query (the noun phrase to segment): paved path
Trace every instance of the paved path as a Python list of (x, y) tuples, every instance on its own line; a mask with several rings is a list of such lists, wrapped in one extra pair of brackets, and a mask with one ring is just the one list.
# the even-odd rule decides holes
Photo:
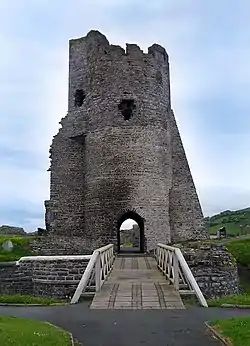
[(93, 309), (185, 309), (185, 307), (178, 292), (168, 282), (159, 270), (155, 259), (151, 257), (118, 257), (115, 260), (113, 269), (108, 279), (104, 284), (100, 292), (96, 293), (90, 308)]
[(250, 315), (250, 310), (242, 310), (211, 308), (207, 309), (194, 307), (183, 310), (126, 310), (122, 311), (118, 310), (89, 310), (87, 301), (76, 305), (62, 307), (0, 307), (0, 315), (4, 314), (17, 316), (31, 318), (43, 321), (48, 321), (69, 331), (81, 342), (82, 346), (220, 346), (219, 342), (213, 339), (207, 334), (204, 326), (204, 322), (211, 319), (229, 317), (237, 315)]

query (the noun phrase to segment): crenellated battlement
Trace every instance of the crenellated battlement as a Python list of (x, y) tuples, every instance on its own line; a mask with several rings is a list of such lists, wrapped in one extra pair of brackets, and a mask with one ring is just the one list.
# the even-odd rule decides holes
[(136, 44), (126, 43), (126, 49), (125, 49), (118, 45), (111, 45), (105, 35), (96, 30), (91, 30), (86, 36), (76, 39), (72, 39), (69, 41), (70, 49), (77, 47), (77, 49), (81, 49), (80, 47), (82, 46), (86, 52), (93, 54), (94, 51), (99, 53), (103, 53), (103, 55), (108, 55), (113, 57), (126, 56), (137, 58), (145, 58), (153, 56), (158, 59), (161, 57), (164, 61), (168, 62), (168, 55), (165, 48), (156, 43), (149, 47), (148, 48), (148, 52), (146, 53)]
[[(152, 95), (156, 103), (153, 107), (159, 108), (161, 99), (170, 104), (169, 81), (169, 69), (168, 56), (166, 50), (158, 44), (154, 44), (148, 48), (148, 53), (144, 53), (142, 49), (137, 44), (127, 43), (125, 49), (118, 45), (112, 45), (102, 33), (92, 30), (84, 37), (76, 39), (70, 40), (69, 55), (69, 93), (68, 112), (74, 112), (81, 109), (85, 119), (89, 113), (88, 109), (91, 109), (92, 103), (97, 101), (89, 98), (96, 94), (98, 99), (101, 97), (99, 104), (100, 115), (98, 120), (99, 124), (106, 122), (110, 117), (114, 120), (116, 115), (114, 111), (109, 111), (110, 108), (117, 109), (120, 99), (128, 99), (128, 95), (133, 95), (129, 99), (138, 99), (136, 110), (138, 119), (142, 119), (139, 114), (141, 108), (138, 103), (147, 102), (151, 99)], [(156, 111), (153, 117), (157, 116)], [(159, 114), (164, 114), (161, 110)]]

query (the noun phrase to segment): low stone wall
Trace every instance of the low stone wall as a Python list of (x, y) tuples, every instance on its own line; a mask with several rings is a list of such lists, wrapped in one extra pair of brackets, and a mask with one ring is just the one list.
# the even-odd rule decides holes
[(89, 261), (89, 256), (63, 256), (43, 257), (39, 256), (34, 258), (29, 257), (18, 262), (4, 263), (0, 263), (0, 294), (14, 294), (18, 293), (25, 294), (30, 294), (38, 296), (59, 298), (72, 297), (73, 294), (86, 268)]
[(60, 258), (62, 259), (50, 260), (45, 259), (41, 261), (33, 261), (33, 289), (34, 295), (46, 297), (57, 297), (59, 298), (72, 297), (87, 266), (89, 259), (79, 258), (80, 259), (66, 258)]
[(13, 294), (22, 293), (31, 294), (33, 289), (32, 277), (31, 268), (29, 264), (25, 264), (21, 267), (17, 266), (15, 262), (2, 262), (0, 265), (0, 294)]
[(176, 244), (173, 246), (178, 246), (181, 250), (202, 292), (206, 298), (217, 297), (225, 295), (235, 294), (239, 293), (239, 280), (237, 266), (236, 262), (231, 254), (227, 250), (224, 245), (215, 244), (210, 243), (194, 242), (195, 243)]

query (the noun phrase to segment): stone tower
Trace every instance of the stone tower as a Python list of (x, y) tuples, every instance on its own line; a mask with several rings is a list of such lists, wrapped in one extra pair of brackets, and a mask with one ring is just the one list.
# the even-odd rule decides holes
[(140, 248), (141, 252), (154, 249), (157, 242), (168, 243), (175, 241), (206, 238), (207, 234), (204, 225), (202, 212), (170, 102), (170, 85), (168, 56), (164, 48), (156, 44), (149, 47), (146, 55), (136, 44), (126, 44), (126, 51), (119, 46), (110, 45), (106, 37), (97, 31), (90, 31), (85, 37), (69, 41), (69, 81), (68, 114), (59, 122), (62, 126), (54, 139), (50, 150), (51, 158), (51, 172), (50, 201), (45, 201), (46, 213), (46, 227), (53, 235), (74, 238), (79, 243), (87, 244), (92, 249), (112, 242), (119, 247), (119, 229), (122, 222), (128, 218), (134, 219), (140, 227)]

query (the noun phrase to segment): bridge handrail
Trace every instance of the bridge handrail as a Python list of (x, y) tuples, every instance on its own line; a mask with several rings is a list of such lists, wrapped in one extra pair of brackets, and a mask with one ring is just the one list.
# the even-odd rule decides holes
[(185, 259), (180, 249), (176, 247), (171, 246), (159, 243), (157, 244), (156, 255), (157, 264), (159, 268), (168, 279), (174, 286), (178, 290), (182, 282), (187, 284), (195, 293), (200, 303), (204, 307), (208, 307), (206, 300), (199, 287)]
[(90, 285), (93, 279), (95, 281), (95, 288), (96, 292), (100, 290), (103, 284), (111, 270), (113, 265), (114, 259), (114, 244), (109, 244), (94, 251), (83, 274), (81, 279), (71, 300), (71, 304), (77, 303), (81, 295), (86, 289), (89, 283)]

